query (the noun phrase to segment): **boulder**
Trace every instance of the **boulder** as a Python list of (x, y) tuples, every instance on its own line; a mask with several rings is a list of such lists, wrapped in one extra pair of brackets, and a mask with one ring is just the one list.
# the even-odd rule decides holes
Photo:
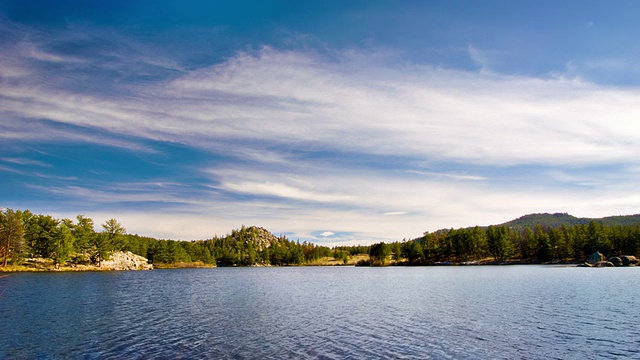
[(639, 261), (635, 256), (629, 255), (621, 255), (620, 258), (623, 265), (624, 266), (626, 266), (637, 265)]
[(104, 269), (115, 270), (149, 270), (153, 269), (153, 265), (148, 263), (147, 259), (141, 256), (132, 253), (128, 251), (124, 252), (118, 251), (113, 253), (110, 259), (102, 262), (100, 267)]
[(599, 262), (606, 261), (606, 257), (601, 253), (600, 252), (596, 252), (591, 255), (589, 260), (587, 261), (591, 264), (598, 264)]
[(612, 262), (608, 261), (601, 261), (593, 265), (596, 267), (614, 267), (614, 264)]
[[(623, 266), (623, 261), (620, 257), (613, 257), (608, 260), (616, 267), (620, 267)], [(627, 265), (629, 264), (625, 265), (624, 266), (629, 266)]]

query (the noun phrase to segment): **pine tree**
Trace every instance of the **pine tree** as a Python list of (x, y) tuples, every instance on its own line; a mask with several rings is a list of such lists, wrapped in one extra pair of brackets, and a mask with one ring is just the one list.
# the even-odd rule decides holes
[(15, 262), (16, 258), (23, 252), (23, 237), (24, 231), (21, 214), (10, 209), (7, 209), (0, 213), (0, 248), (3, 258), (3, 266), (6, 267), (9, 257)]

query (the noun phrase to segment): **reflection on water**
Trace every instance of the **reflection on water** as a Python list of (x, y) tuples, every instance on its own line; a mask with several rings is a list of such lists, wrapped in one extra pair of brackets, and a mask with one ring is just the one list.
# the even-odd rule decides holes
[(628, 268), (602, 269), (531, 266), (488, 267), (431, 267), (355, 268), (351, 267), (237, 268), (165, 270), (143, 272), (14, 274), (0, 280), (0, 358), (225, 358), (229, 359), (298, 358), (336, 359), (351, 358), (505, 358), (590, 358), (639, 356), (640, 346), (639, 308), (640, 302), (640, 269)]

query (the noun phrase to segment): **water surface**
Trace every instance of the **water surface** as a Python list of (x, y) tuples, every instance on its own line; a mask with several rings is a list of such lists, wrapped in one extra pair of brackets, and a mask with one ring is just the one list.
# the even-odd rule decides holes
[(310, 359), (381, 358), (416, 359), (463, 359), (640, 358), (640, 268), (599, 269), (533, 266), (476, 266), (471, 267), (399, 267), (377, 268), (334, 267), (234, 268), (162, 270), (142, 272), (70, 273), (21, 273), (0, 279), (0, 358), (14, 359), (51, 358), (119, 359), (125, 358)]

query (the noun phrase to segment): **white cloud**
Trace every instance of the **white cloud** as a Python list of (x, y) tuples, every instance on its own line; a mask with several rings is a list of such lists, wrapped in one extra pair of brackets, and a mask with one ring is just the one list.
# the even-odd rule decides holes
[(329, 237), (335, 235), (335, 233), (330, 231), (326, 231), (320, 234), (323, 237)]
[(226, 183), (221, 186), (222, 189), (226, 189), (232, 191), (254, 195), (276, 196), (277, 197), (311, 201), (320, 202), (335, 202), (348, 199), (350, 196), (343, 196), (320, 193), (304, 190), (284, 184), (278, 183), (272, 183), (268, 182), (264, 183), (256, 182), (242, 182), (240, 183)]
[(640, 115), (637, 105), (640, 95), (636, 90), (609, 89), (577, 80), (547, 80), (482, 73), (471, 73), (425, 67), (384, 68), (356, 57), (357, 63), (347, 55), (337, 64), (308, 53), (282, 52), (266, 48), (257, 56), (241, 54), (225, 63), (209, 68), (195, 71), (165, 84), (141, 89), (126, 98), (101, 98), (96, 95), (66, 93), (40, 86), (0, 85), (0, 94), (5, 98), (2, 113), (16, 117), (41, 118), (154, 139), (176, 140), (205, 147), (217, 141), (263, 141), (291, 146), (307, 146), (385, 155), (409, 155), (490, 164), (547, 163), (562, 164), (627, 161), (640, 151), (640, 125), (636, 120)]
[[(19, 81), (0, 82), (0, 137), (9, 141), (88, 141), (140, 151), (153, 151), (137, 142), (101, 133), (126, 134), (128, 139), (158, 140), (182, 143), (241, 159), (238, 164), (203, 164), (203, 172), (212, 180), (207, 190), (188, 196), (175, 186), (167, 187), (119, 183), (112, 187), (31, 186), (35, 189), (114, 208), (116, 213), (93, 215), (97, 218), (117, 217), (131, 232), (167, 238), (197, 239), (223, 234), (243, 224), (264, 226), (276, 233), (294, 233), (290, 238), (313, 239), (313, 229), (334, 229), (338, 234), (349, 233), (349, 241), (365, 243), (414, 237), (444, 227), (483, 225), (508, 220), (529, 212), (567, 211), (579, 216), (600, 216), (638, 211), (640, 199), (631, 195), (639, 177), (636, 171), (625, 173), (629, 177), (599, 177), (597, 189), (566, 189), (566, 185), (588, 181), (590, 173), (576, 174), (571, 170), (616, 162), (637, 164), (640, 151), (640, 91), (610, 88), (575, 79), (541, 79), (449, 70), (425, 66), (386, 66), (358, 52), (338, 54), (332, 61), (312, 52), (279, 51), (266, 47), (255, 56), (242, 53), (221, 64), (149, 85), (126, 85), (122, 95), (87, 93), (47, 82), (40, 83), (37, 72), (4, 53), (0, 60)], [(459, 171), (419, 165), (398, 166), (400, 170), (379, 169), (297, 156), (306, 150), (366, 158), (410, 158), (417, 163), (456, 163), (458, 168), (504, 169), (513, 166), (565, 167), (566, 172), (546, 172), (527, 181), (513, 182), (513, 174), (493, 176), (492, 172)], [(150, 212), (117, 210), (118, 202), (160, 202), (174, 205), (171, 210)], [(74, 66), (75, 62), (34, 49), (29, 56)], [(39, 119), (76, 126), (75, 131), (42, 124)], [(341, 239), (330, 231), (320, 234), (337, 244)], [(220, 191), (243, 196), (243, 200), (225, 198)], [(90, 134), (90, 129), (99, 130), (100, 135)]]
[[(193, 200), (175, 191), (149, 191), (151, 186), (116, 184), (112, 188), (99, 191), (80, 188), (52, 188), (36, 190), (56, 192), (79, 209), (76, 213), (85, 213), (98, 221), (115, 217), (132, 233), (157, 237), (189, 240), (209, 238), (215, 235), (223, 235), (244, 224), (262, 226), (277, 234), (287, 233), (290, 239), (317, 242), (331, 246), (341, 244), (368, 244), (380, 241), (393, 241), (420, 236), (425, 231), (433, 231), (443, 228), (493, 224), (508, 221), (524, 214), (538, 212), (568, 212), (577, 216), (601, 217), (616, 214), (635, 214), (640, 204), (640, 197), (632, 195), (637, 176), (625, 183), (598, 187), (587, 191), (573, 188), (557, 188), (539, 185), (517, 184), (504, 188), (500, 184), (492, 185), (481, 182), (453, 184), (445, 182), (423, 181), (403, 181), (401, 177), (380, 177), (363, 184), (364, 176), (348, 174), (348, 181), (364, 186), (353, 186), (342, 190), (352, 196), (348, 201), (337, 200), (329, 203), (298, 199), (299, 203), (275, 199), (257, 200), (251, 197), (247, 200), (229, 199), (210, 193), (202, 193)], [(122, 203), (141, 201), (166, 204), (150, 210), (123, 209)], [(49, 209), (38, 207), (36, 210), (62, 217), (76, 216), (73, 212), (61, 213), (56, 205)], [(86, 212), (87, 203), (97, 204), (101, 211), (96, 213)], [(341, 185), (327, 185), (326, 191), (337, 194)], [(318, 236), (314, 235), (314, 229), (333, 229)], [(12, 208), (24, 208), (23, 204), (2, 204)], [(392, 207), (406, 209), (402, 211), (380, 211)], [(320, 178), (313, 180), (324, 184), (329, 178)]]

